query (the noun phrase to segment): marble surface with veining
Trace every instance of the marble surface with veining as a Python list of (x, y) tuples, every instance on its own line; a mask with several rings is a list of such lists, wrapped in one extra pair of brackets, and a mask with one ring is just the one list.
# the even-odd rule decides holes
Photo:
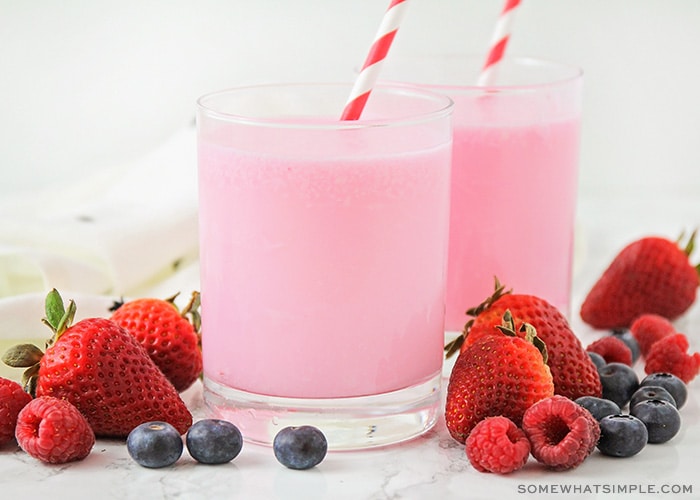
[[(288, 470), (277, 462), (270, 448), (246, 443), (240, 455), (231, 463), (215, 466), (197, 464), (186, 452), (174, 466), (161, 469), (146, 469), (131, 461), (123, 441), (98, 440), (91, 454), (83, 461), (62, 465), (46, 465), (28, 456), (13, 443), (0, 447), (0, 489), (3, 499), (19, 498), (184, 499), (254, 498), (267, 499), (350, 499), (555, 498), (673, 498), (677, 499), (700, 498), (700, 481), (697, 471), (700, 443), (700, 382), (693, 381), (688, 401), (682, 409), (682, 429), (673, 440), (663, 445), (649, 445), (636, 456), (626, 459), (605, 457), (596, 451), (578, 468), (565, 472), (550, 472), (531, 458), (523, 469), (505, 476), (477, 472), (469, 464), (462, 445), (450, 438), (442, 419), (425, 435), (407, 443), (368, 451), (331, 452), (317, 468), (305, 471)], [(646, 234), (659, 234), (674, 238), (681, 229), (700, 224), (700, 199), (671, 195), (644, 198), (633, 193), (618, 197), (590, 196), (579, 201), (575, 258), (572, 326), (585, 346), (602, 334), (588, 329), (578, 318), (577, 310), (587, 290), (615, 253), (631, 240)], [(700, 306), (696, 305), (676, 323), (678, 330), (688, 333), (692, 350), (700, 350)], [(200, 384), (182, 394), (196, 419), (204, 415)], [(451, 365), (449, 360), (444, 366), (445, 386)]]

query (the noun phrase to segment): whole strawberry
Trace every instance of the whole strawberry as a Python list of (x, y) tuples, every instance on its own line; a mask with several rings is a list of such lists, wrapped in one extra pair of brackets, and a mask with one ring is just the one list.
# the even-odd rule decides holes
[(32, 400), (31, 396), (23, 390), (22, 386), (14, 381), (0, 377), (0, 446), (7, 442), (11, 441), (15, 435), (15, 429), (18, 415), (22, 408)]
[(28, 367), (23, 376), (24, 388), (38, 397), (50, 396), (69, 401), (84, 415), (97, 436), (124, 438), (136, 426), (146, 421), (161, 420), (170, 423), (183, 434), (192, 423), (192, 416), (176, 390), (157, 367), (141, 344), (129, 333), (113, 321), (103, 318), (86, 318), (71, 326), (76, 308), (72, 300), (64, 311), (63, 301), (57, 291), (53, 290), (47, 297), (45, 322), (54, 330), (54, 336), (49, 342), (45, 353), (25, 346), (16, 346), (10, 356), (4, 356), (11, 366)]
[(85, 418), (75, 406), (65, 400), (46, 396), (35, 398), (22, 409), (18, 417), (16, 432), (16, 439), (21, 448), (31, 456), (44, 462), (58, 464), (84, 459), (90, 452), (95, 442), (95, 434)]
[(494, 416), (506, 416), (518, 426), (526, 409), (536, 402), (555, 393), (552, 376), (546, 362), (546, 349), (537, 337), (535, 330), (528, 326), (526, 338), (518, 337), (513, 330), (512, 318), (505, 314), (503, 327), (492, 334), (483, 336), (460, 353), (451, 372), (447, 390), (445, 413), (446, 424), (451, 436), (463, 444), (472, 430), (484, 418)]
[(558, 309), (540, 297), (524, 294), (515, 294), (509, 291), (496, 280), (494, 293), (478, 306), (467, 311), (474, 317), (467, 322), (462, 336), (446, 346), (447, 356), (458, 349), (463, 351), (482, 335), (493, 333), (496, 326), (501, 322), (505, 311), (509, 310), (515, 320), (516, 330), (522, 337), (521, 324), (527, 323), (533, 326), (538, 336), (547, 347), (549, 367), (553, 378), (555, 394), (574, 399), (583, 396), (602, 396), (602, 389), (596, 367), (586, 352), (580, 340), (571, 329), (567, 320)]
[(660, 237), (646, 237), (633, 242), (621, 250), (591, 289), (582, 304), (580, 312), (582, 320), (595, 328), (606, 329), (629, 327), (636, 318), (645, 313), (656, 314), (672, 320), (683, 314), (695, 302), (697, 289), (700, 284), (700, 266), (695, 267), (688, 261), (693, 249), (695, 233), (694, 232), (684, 249), (676, 242)]
[[(183, 311), (179, 311), (174, 302), (176, 296), (165, 300), (154, 298), (142, 298), (115, 305), (111, 319), (131, 333), (146, 349), (151, 358), (179, 392), (186, 390), (195, 382), (202, 372), (202, 362), (201, 341), (199, 333), (200, 319), (198, 312), (199, 294), (194, 292), (189, 303)], [(191, 315), (191, 322), (187, 317)]]

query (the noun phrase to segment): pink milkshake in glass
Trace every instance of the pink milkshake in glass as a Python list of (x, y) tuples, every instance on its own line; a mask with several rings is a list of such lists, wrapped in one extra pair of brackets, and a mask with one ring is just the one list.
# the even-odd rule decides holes
[(363, 448), (397, 442), (419, 435), (433, 425), (438, 411), (444, 325), (451, 148), (451, 100), (419, 89), (380, 87), (374, 90), (361, 120), (346, 123), (338, 119), (351, 87), (342, 85), (269, 85), (234, 89), (203, 96), (199, 101), (198, 130), (200, 213), (200, 247), (205, 401), (211, 413), (235, 422), (248, 440), (269, 445), (277, 431), (287, 425), (315, 424), (327, 435), (331, 449)]
[(495, 277), (514, 292), (538, 295), (558, 307), (565, 315), (569, 315), (580, 134), (582, 74), (578, 68), (535, 59), (507, 58), (497, 67), (494, 83), (486, 87), (475, 86), (483, 59), (460, 56), (393, 59), (382, 69), (386, 80), (408, 82), (449, 96), (456, 102), (453, 117), (454, 131), (447, 292), (446, 331), (460, 332), (468, 319), (466, 310), (480, 303), (493, 292)]

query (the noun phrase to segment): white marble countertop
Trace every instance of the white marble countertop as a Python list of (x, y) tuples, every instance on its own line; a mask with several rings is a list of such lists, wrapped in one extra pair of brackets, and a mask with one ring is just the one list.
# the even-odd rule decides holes
[[(91, 454), (81, 462), (53, 466), (40, 463), (19, 450), (14, 443), (0, 448), (0, 478), (2, 498), (119, 498), (187, 498), (352, 499), (549, 498), (700, 498), (700, 483), (694, 462), (700, 448), (700, 381), (690, 384), (689, 400), (681, 412), (683, 420), (681, 432), (670, 442), (662, 445), (649, 445), (637, 456), (627, 459), (616, 459), (603, 456), (597, 451), (578, 468), (567, 472), (549, 472), (531, 458), (523, 469), (507, 476), (479, 473), (470, 466), (462, 446), (450, 438), (442, 420), (426, 435), (406, 444), (369, 451), (330, 453), (318, 467), (305, 471), (287, 470), (276, 461), (270, 449), (246, 443), (240, 455), (232, 463), (216, 466), (199, 465), (186, 454), (172, 467), (153, 470), (141, 467), (130, 459), (123, 442), (98, 440)], [(683, 230), (700, 225), (700, 201), (697, 197), (672, 195), (650, 198), (631, 193), (625, 195), (581, 198), (579, 205), (573, 303), (576, 311), (586, 291), (615, 253), (631, 240), (652, 233), (675, 237)], [(677, 329), (690, 335), (691, 349), (700, 350), (700, 306), (696, 304), (677, 324)], [(201, 386), (197, 385), (182, 395), (197, 418), (202, 416)], [(600, 335), (584, 326), (575, 312), (570, 321), (585, 346)], [(443, 372), (447, 376), (451, 366), (448, 361)], [(564, 494), (565, 488), (574, 488), (571, 494)], [(676, 491), (664, 495), (666, 487)]]

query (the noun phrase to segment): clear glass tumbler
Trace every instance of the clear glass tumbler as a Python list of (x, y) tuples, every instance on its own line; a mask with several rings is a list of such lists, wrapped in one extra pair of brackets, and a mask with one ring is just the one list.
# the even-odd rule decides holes
[(198, 102), (198, 153), (200, 212), (200, 254), (205, 403), (211, 414), (235, 422), (247, 440), (269, 445), (278, 431), (287, 425), (316, 425), (327, 435), (330, 449), (368, 448), (407, 440), (429, 430), (439, 413), (444, 325), (452, 134), (451, 123), (452, 100), (418, 88), (378, 86), (372, 93), (361, 120), (342, 122), (339, 118), (351, 86), (336, 84), (282, 84), (235, 88), (202, 96)]
[(541, 296), (569, 316), (570, 307), (582, 100), (582, 71), (578, 67), (532, 58), (505, 58), (497, 68), (493, 84), (476, 86), (483, 58), (463, 55), (388, 58), (382, 72), (384, 81), (410, 83), (451, 97), (455, 104), (453, 116), (454, 129), (450, 235), (448, 266), (446, 331), (461, 332), (468, 318), (466, 310), (479, 304), (493, 292), (495, 277), (514, 292)]

